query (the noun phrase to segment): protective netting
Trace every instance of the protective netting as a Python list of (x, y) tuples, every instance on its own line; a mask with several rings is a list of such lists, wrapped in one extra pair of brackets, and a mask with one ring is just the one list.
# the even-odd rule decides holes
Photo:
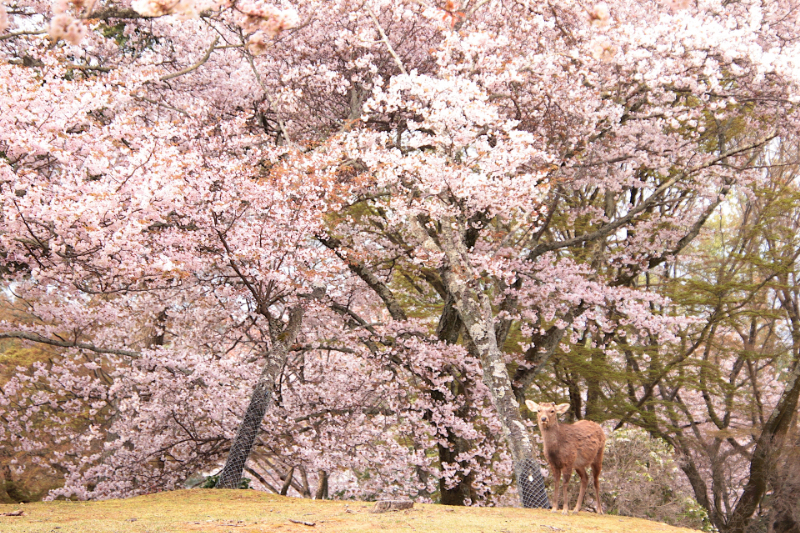
[(539, 463), (532, 459), (526, 459), (517, 465), (516, 472), (518, 490), (522, 506), (528, 508), (539, 508), (550, 509), (551, 505), (545, 491), (544, 481), (540, 469)]
[(217, 488), (238, 488), (245, 465), (260, 430), (262, 420), (270, 403), (270, 389), (263, 379), (255, 388), (243, 420), (238, 430), (224, 467), (215, 486)]

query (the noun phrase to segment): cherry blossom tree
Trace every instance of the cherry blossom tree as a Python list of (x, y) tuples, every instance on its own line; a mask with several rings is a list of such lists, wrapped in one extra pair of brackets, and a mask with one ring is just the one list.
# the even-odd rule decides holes
[[(648, 37), (659, 44), (653, 49), (640, 40), (647, 13), (625, 5), (626, 20), (636, 20), (636, 26), (612, 22), (605, 5), (590, 11), (526, 7), (542, 25), (532, 32), (503, 32), (514, 21), (528, 21), (515, 7), (481, 20), (481, 32), (450, 33), (440, 45), (438, 75), (410, 71), (396, 58), (400, 73), (364, 104), (375, 131), (353, 130), (347, 137), (352, 147), (348, 155), (372, 178), (362, 190), (351, 220), (338, 225), (335, 246), (344, 257), (373, 248), (378, 235), (384, 236), (378, 250), (386, 254), (358, 270), (382, 270), (387, 278), (396, 267), (427, 281), (445, 305), (440, 324), (447, 323), (447, 305), (456, 310), (465, 340), (480, 358), (518, 473), (532, 451), (516, 399), (554, 351), (569, 326), (573, 342), (581, 336), (594, 342), (622, 326), (632, 333), (624, 341), (662, 344), (670, 338), (670, 319), (658, 320), (648, 311), (654, 296), (631, 289), (638, 275), (679, 253), (693, 238), (734, 185), (756, 176), (747, 170), (762, 147), (785, 127), (790, 131), (791, 92), (764, 99), (759, 88), (759, 102), (775, 99), (745, 119), (754, 135), (739, 135), (724, 118), (739, 109), (738, 101), (756, 102), (755, 94), (733, 94), (763, 76), (757, 60), (727, 79), (709, 79), (693, 66), (668, 60), (677, 46), (686, 51), (689, 32), (698, 70), (718, 61), (718, 55), (696, 41), (698, 19), (681, 31), (667, 24)], [(502, 349), (512, 325), (526, 338), (513, 381), (505, 366), (516, 358)], [(690, 15), (674, 5), (675, 15), (654, 11), (664, 24)], [(721, 24), (717, 14), (703, 13), (704, 26)], [(377, 291), (389, 309), (394, 305), (392, 294), (382, 288)], [(621, 50), (641, 50), (625, 58)], [(776, 128), (758, 126), (766, 119)], [(525, 51), (539, 50), (531, 60)]]
[[(778, 495), (786, 480), (781, 462), (787, 461), (790, 469), (800, 387), (797, 342), (797, 225), (796, 148), (792, 144), (777, 146), (768, 157), (789, 163), (775, 167), (744, 195), (729, 203), (728, 222), (711, 225), (702, 243), (669, 271), (674, 301), (691, 308), (698, 321), (685, 329), (683, 342), (664, 362), (659, 383), (645, 386), (654, 392), (649, 414), (637, 413), (643, 426), (671, 443), (680, 454), (682, 468), (693, 487), (697, 501), (707, 508), (712, 522), (721, 531), (743, 531), (768, 490)], [(780, 505), (764, 506), (760, 512), (765, 520)]]
[[(12, 290), (29, 301), (40, 322), (2, 335), (66, 347), (77, 355), (102, 354), (115, 366), (124, 357), (145, 383), (158, 371), (164, 394), (210, 387), (241, 415), (248, 385), (300, 389), (306, 359), (317, 387), (324, 376), (331, 399), (347, 389), (340, 376), (311, 361), (336, 351), (382, 401), (360, 407), (379, 426), (392, 416), (395, 429), (420, 428), (412, 445), (389, 439), (397, 486), (411, 487), (408, 472), (430, 465), (423, 443), (435, 441), (443, 481), (438, 490), (453, 503), (473, 501), (512, 464), (520, 486), (537, 473), (535, 451), (519, 401), (562, 346), (598, 347), (591, 364), (601, 368), (632, 345), (660, 351), (686, 319), (656, 312), (665, 300), (638, 280), (685, 249), (732, 190), (759, 178), (758, 157), (771, 141), (797, 132), (797, 5), (793, 2), (632, 2), (425, 1), (169, 2), (138, 0), (131, 2), (8, 3), (0, 15), (4, 87), (0, 128), (4, 269)], [(154, 432), (170, 421), (156, 390), (115, 414), (131, 435), (148, 423)], [(124, 457), (130, 437), (117, 436), (86, 465), (74, 469), (69, 487), (111, 476), (113, 457)], [(175, 429), (221, 454), (235, 424), (208, 416), (204, 423), (224, 431)], [(586, 414), (601, 420), (602, 384), (589, 379)], [(421, 387), (426, 404), (393, 406), (388, 398), (413, 397), (394, 381)], [(96, 494), (102, 496), (142, 491), (116, 481)], [(353, 442), (354, 434), (343, 429), (324, 442)], [(324, 417), (339, 409), (354, 413), (353, 405), (337, 399)], [(298, 429), (293, 438), (312, 454), (313, 443)], [(417, 491), (431, 491), (430, 480), (417, 470)], [(476, 474), (497, 453), (505, 465)], [(145, 340), (137, 329), (148, 322), (158, 340)], [(180, 478), (177, 472), (152, 487), (174, 486)], [(234, 367), (222, 383), (212, 377), (227, 365)], [(190, 452), (176, 450), (172, 456), (191, 465)], [(494, 428), (504, 436), (501, 444), (485, 436)], [(293, 406), (300, 421), (310, 413)]]

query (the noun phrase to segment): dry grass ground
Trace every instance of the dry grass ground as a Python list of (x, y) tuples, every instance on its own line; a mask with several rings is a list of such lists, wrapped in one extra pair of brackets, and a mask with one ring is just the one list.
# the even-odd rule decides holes
[(197, 489), (162, 493), (128, 499), (96, 502), (47, 502), (0, 505), (0, 514), (23, 509), (24, 516), (0, 516), (0, 530), (4, 533), (109, 533), (216, 532), (247, 533), (263, 532), (301, 533), (328, 532), (344, 533), (395, 532), (471, 533), (580, 533), (584, 532), (609, 533), (627, 532), (640, 533), (676, 533), (693, 531), (644, 520), (584, 512), (576, 516), (565, 516), (547, 511), (516, 508), (456, 508), (437, 505), (415, 505), (412, 510), (372, 514), (373, 502), (319, 501), (282, 497), (249, 490), (207, 490)]

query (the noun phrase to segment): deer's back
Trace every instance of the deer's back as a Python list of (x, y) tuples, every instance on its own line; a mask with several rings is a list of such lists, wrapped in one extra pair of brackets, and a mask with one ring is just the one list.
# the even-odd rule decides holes
[(549, 442), (545, 438), (546, 452), (549, 461), (560, 467), (564, 466), (570, 462), (574, 462), (574, 467), (581, 468), (591, 465), (598, 454), (603, 448), (605, 443), (605, 433), (597, 423), (586, 420), (582, 420), (572, 424), (559, 424), (558, 440)]

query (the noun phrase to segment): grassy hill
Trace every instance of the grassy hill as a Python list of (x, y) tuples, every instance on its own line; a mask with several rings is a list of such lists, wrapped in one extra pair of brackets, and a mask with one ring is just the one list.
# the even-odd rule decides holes
[(367, 502), (320, 501), (283, 497), (250, 490), (208, 490), (196, 489), (162, 493), (128, 499), (93, 502), (46, 502), (0, 505), (0, 514), (23, 510), (24, 516), (0, 516), (0, 530), (4, 533), (107, 533), (217, 532), (250, 533), (261, 532), (310, 533), (322, 531), (339, 533), (398, 532), (469, 533), (577, 533), (586, 532), (609, 533), (627, 532), (644, 533), (676, 533), (693, 531), (646, 520), (584, 512), (576, 516), (566, 516), (548, 511), (516, 508), (457, 508), (438, 505), (416, 505), (411, 510), (374, 514), (370, 512), (375, 504)]

